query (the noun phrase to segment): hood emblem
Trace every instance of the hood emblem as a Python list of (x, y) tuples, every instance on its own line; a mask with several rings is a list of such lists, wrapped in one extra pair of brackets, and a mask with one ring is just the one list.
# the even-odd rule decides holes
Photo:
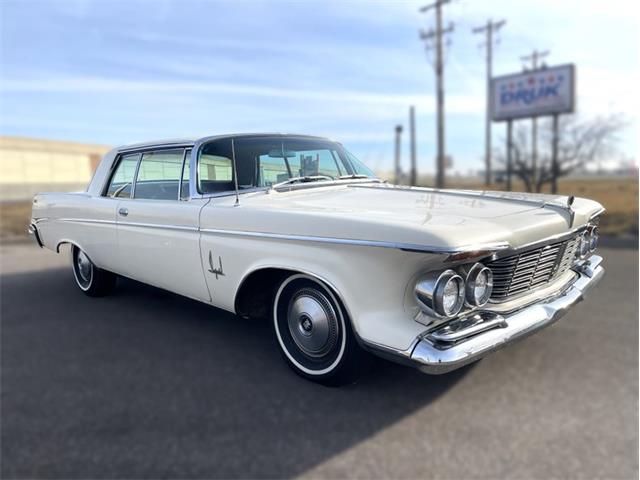
[(220, 255), (219, 258), (219, 267), (215, 268), (213, 264), (213, 263), (212, 253), (210, 249), (208, 258), (210, 267), (207, 271), (215, 275), (217, 281), (219, 276), (225, 276), (221, 259)]
[(574, 220), (575, 216), (575, 212), (572, 207), (573, 204), (575, 200), (575, 196), (572, 195), (567, 198), (567, 209), (569, 213), (570, 217), (570, 221), (569, 228), (573, 227)]

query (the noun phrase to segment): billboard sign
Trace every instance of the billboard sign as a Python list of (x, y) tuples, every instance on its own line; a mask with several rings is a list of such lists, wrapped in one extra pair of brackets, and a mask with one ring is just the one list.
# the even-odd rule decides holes
[(491, 118), (495, 121), (501, 121), (522, 118), (573, 112), (575, 107), (575, 65), (569, 64), (498, 77), (494, 77), (491, 81)]

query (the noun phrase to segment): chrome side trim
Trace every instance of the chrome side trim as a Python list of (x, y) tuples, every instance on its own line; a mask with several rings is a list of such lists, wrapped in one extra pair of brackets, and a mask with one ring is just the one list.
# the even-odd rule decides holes
[(88, 219), (76, 218), (60, 218), (56, 220), (60, 222), (71, 223), (79, 223), (102, 224), (111, 224), (115, 225), (117, 221), (113, 220)]
[(156, 224), (137, 222), (131, 222), (125, 221), (117, 222), (113, 220), (81, 219), (75, 218), (62, 218), (57, 221), (72, 223), (78, 223), (101, 224), (125, 226), (129, 226), (145, 228), (162, 229), (184, 231), (191, 231), (195, 232), (199, 231), (198, 227), (185, 226), (165, 224)]
[(484, 250), (498, 250), (508, 248), (508, 244), (504, 242), (480, 245), (472, 245), (460, 247), (439, 247), (416, 244), (370, 240), (314, 236), (291, 234), (282, 234), (266, 232), (258, 232), (218, 229), (200, 229), (201, 232), (207, 234), (233, 236), (240, 236), (254, 238), (262, 238), (283, 240), (313, 242), (346, 245), (397, 249), (405, 251), (425, 253), (443, 254), (469, 251)]

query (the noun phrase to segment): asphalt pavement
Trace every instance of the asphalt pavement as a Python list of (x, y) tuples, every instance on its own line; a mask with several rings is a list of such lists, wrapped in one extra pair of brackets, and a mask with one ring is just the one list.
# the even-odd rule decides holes
[(263, 478), (303, 476), (318, 478), (638, 478), (638, 252), (629, 248), (602, 248), (607, 274), (588, 299), (553, 326), (470, 367), (442, 376), (432, 376), (380, 360), (359, 383), (345, 388), (326, 388), (298, 378), (281, 360), (266, 322), (248, 321), (200, 303), (129, 280), (122, 280), (113, 296), (97, 299), (85, 297), (74, 285), (67, 255), (41, 250), (30, 244), (1, 246), (1, 472), (2, 478)]

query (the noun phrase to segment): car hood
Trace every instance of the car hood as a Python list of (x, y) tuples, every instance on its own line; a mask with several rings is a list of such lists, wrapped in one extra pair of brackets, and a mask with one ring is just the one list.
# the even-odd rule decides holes
[(569, 209), (567, 197), (547, 195), (397, 187), (383, 184), (302, 187), (296, 190), (263, 192), (241, 196), (239, 209), (233, 208), (236, 214), (231, 214), (231, 207), (236, 199), (213, 199), (210, 206), (218, 211), (214, 222), (208, 225), (207, 214), (203, 218), (203, 228), (226, 229), (267, 233), (400, 243), (446, 248), (459, 248), (484, 243), (506, 242), (515, 248), (544, 238), (563, 233), (585, 224), (592, 215), (602, 210), (602, 206), (594, 201), (576, 198)]

